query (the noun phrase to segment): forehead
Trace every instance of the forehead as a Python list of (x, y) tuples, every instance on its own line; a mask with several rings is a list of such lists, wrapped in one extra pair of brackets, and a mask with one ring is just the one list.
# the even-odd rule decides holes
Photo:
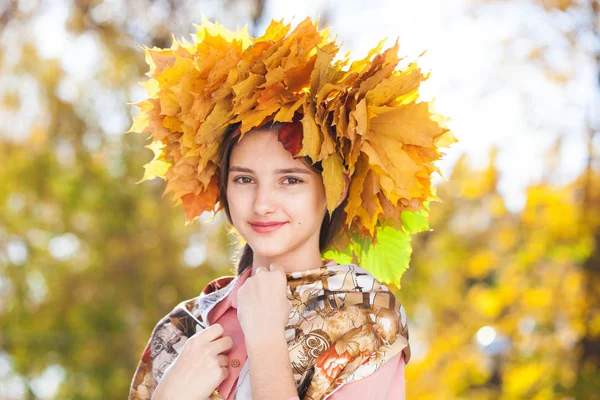
[(246, 166), (251, 165), (277, 165), (304, 166), (308, 169), (300, 159), (294, 159), (291, 153), (286, 150), (278, 139), (278, 132), (263, 129), (246, 132), (241, 141), (234, 144), (230, 157), (230, 165), (242, 165)]

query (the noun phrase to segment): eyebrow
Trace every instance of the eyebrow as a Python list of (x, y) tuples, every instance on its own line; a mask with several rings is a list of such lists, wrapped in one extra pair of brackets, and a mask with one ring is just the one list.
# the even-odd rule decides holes
[[(299, 173), (304, 174), (311, 174), (311, 172), (305, 169), (297, 167), (292, 168), (280, 169), (275, 170), (275, 173), (278, 174)], [(229, 172), (241, 172), (254, 173), (251, 169), (239, 166), (233, 166), (229, 168)]]

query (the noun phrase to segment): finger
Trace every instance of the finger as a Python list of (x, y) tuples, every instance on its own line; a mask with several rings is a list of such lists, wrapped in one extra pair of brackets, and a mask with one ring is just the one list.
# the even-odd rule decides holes
[(215, 354), (219, 354), (224, 352), (228, 352), (232, 348), (233, 344), (233, 340), (229, 336), (225, 336), (223, 337), (218, 339), (210, 343), (211, 352), (212, 350)]
[(258, 267), (256, 270), (255, 275), (257, 275), (262, 272), (267, 272), (267, 269), (264, 267)]
[(194, 340), (199, 340), (205, 343), (211, 342), (223, 336), (224, 331), (223, 327), (219, 324), (214, 324), (195, 334), (195, 336), (198, 338)]
[(216, 356), (218, 363), (218, 365), (221, 367), (227, 367), (229, 364), (229, 358), (227, 355), (219, 354)]
[(226, 379), (229, 375), (229, 371), (227, 367), (221, 367), (220, 370), (222, 375), (221, 377), (222, 381)]
[(283, 267), (275, 263), (271, 263), (270, 266), (270, 271), (279, 271), (285, 273)]

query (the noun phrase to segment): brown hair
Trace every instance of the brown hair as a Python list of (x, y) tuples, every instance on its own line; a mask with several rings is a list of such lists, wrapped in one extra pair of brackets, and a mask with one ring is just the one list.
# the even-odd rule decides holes
[[(220, 208), (224, 209), (229, 223), (233, 225), (226, 194), (228, 184), (229, 164), (231, 152), (234, 146), (240, 138), (232, 136), (240, 124), (236, 124), (229, 127), (220, 146), (219, 181)], [(343, 202), (335, 209), (330, 218), (328, 210), (326, 212), (321, 226), (319, 238), (319, 249), (321, 253), (330, 243), (341, 226), (346, 217), (345, 209), (348, 198), (347, 195)], [(237, 275), (242, 274), (247, 268), (251, 266), (253, 259), (253, 250), (247, 242), (237, 256)], [(320, 161), (313, 164), (309, 156), (304, 156), (300, 160), (314, 171), (320, 174), (323, 169)], [(278, 133), (284, 123), (278, 122), (270, 122), (260, 127), (260, 129), (268, 129)]]

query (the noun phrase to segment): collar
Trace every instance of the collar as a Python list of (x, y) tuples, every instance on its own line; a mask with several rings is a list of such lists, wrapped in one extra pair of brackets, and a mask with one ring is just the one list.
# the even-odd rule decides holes
[(238, 277), (233, 281), (231, 281), (232, 287), (227, 295), (212, 308), (208, 313), (207, 317), (210, 325), (211, 325), (217, 320), (222, 317), (229, 308), (237, 309), (237, 291), (251, 275), (252, 269), (253, 268), (249, 267)]
[[(201, 295), (203, 300), (200, 305), (199, 313), (202, 320), (207, 321), (210, 325), (215, 321), (222, 317), (229, 308), (237, 309), (237, 292), (239, 288), (251, 275), (253, 269), (250, 265), (240, 276), (225, 276), (217, 279), (209, 283), (203, 291)], [(292, 273), (286, 273), (289, 284), (295, 281), (302, 281), (305, 277), (313, 276), (328, 275), (328, 269), (339, 264), (334, 260), (328, 259), (323, 267)]]

